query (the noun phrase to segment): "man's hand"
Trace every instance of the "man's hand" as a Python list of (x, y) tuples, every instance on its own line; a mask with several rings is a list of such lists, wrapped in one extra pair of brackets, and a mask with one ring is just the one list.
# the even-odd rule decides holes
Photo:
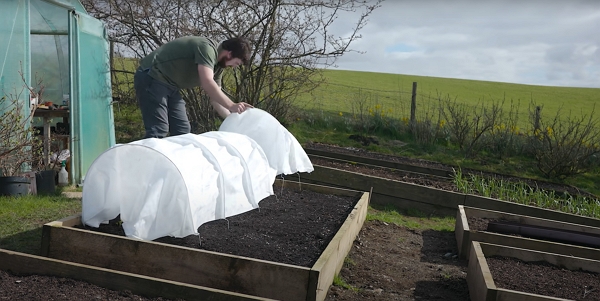
[(253, 108), (253, 106), (247, 103), (243, 102), (238, 102), (240, 103), (233, 103), (233, 104), (229, 109), (230, 112), (235, 113), (242, 113), (248, 108)]

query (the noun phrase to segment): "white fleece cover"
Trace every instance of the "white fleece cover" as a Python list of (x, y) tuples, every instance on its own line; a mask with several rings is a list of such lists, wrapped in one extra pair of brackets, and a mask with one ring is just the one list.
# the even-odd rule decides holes
[(102, 154), (93, 162), (86, 175), (83, 191), (82, 208), (82, 220), (85, 225), (96, 227), (120, 215), (125, 233), (128, 237), (150, 240), (165, 236), (183, 237), (197, 233), (198, 227), (204, 223), (238, 214), (257, 208), (260, 201), (273, 193), (272, 185), (277, 174), (276, 170), (270, 167), (267, 157), (259, 145), (247, 136), (234, 133), (220, 132), (209, 132), (200, 135), (190, 134), (159, 139), (151, 138), (114, 146)]
[(314, 168), (309, 158), (304, 150), (297, 140), (277, 119), (267, 112), (257, 108), (251, 108), (241, 114), (235, 113), (230, 114), (223, 122), (219, 129), (219, 132), (224, 131), (238, 133), (248, 136), (259, 144), (266, 155), (271, 167), (277, 170), (277, 174), (291, 174), (299, 172), (312, 172)]

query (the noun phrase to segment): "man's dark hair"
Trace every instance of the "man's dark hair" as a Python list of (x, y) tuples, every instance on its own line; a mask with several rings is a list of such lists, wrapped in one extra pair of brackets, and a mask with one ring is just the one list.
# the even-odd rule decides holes
[(242, 37), (235, 37), (237, 38), (232, 38), (222, 42), (222, 49), (224, 50), (231, 51), (232, 57), (235, 58), (239, 58), (245, 65), (249, 63), (250, 57), (250, 44), (248, 40)]

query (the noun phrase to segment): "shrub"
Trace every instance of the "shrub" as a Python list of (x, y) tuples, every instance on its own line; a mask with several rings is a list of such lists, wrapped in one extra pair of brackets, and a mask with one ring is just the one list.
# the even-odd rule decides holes
[(458, 103), (456, 99), (452, 100), (448, 97), (444, 98), (439, 97), (440, 105), (440, 112), (447, 124), (451, 142), (456, 143), (459, 148), (464, 152), (465, 156), (470, 157), (474, 155), (484, 147), (482, 138), (493, 130), (495, 124), (499, 124), (502, 113), (502, 106), (503, 102), (493, 101), (487, 105), (483, 100), (474, 108), (468, 106), (462, 103)]
[(547, 120), (536, 114), (531, 109), (532, 105), (530, 108), (530, 122), (533, 129), (529, 138), (530, 142), (529, 144), (531, 152), (536, 161), (538, 169), (548, 178), (564, 179), (572, 176), (590, 171), (598, 165), (591, 164), (598, 161), (594, 158), (600, 153), (600, 130), (598, 120), (593, 117), (594, 113), (594, 108), (589, 115), (584, 113), (580, 117), (576, 117), (571, 114), (562, 118), (562, 108), (558, 110), (554, 118)]
[(0, 118), (0, 176), (15, 176), (31, 168), (31, 166), (39, 160), (41, 145), (41, 140), (36, 137), (31, 122), (33, 116), (34, 108), (25, 114), (23, 104), (18, 95), (8, 95), (0, 98), (0, 111), (2, 111)]

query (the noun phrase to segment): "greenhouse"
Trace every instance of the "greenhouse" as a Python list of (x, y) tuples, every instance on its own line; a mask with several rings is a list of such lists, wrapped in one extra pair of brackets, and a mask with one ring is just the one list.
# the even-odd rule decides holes
[[(3, 42), (0, 46), (0, 97), (17, 97), (17, 105), (24, 107), (26, 113), (35, 102), (34, 126), (44, 126), (44, 148), (45, 156), (51, 153), (50, 142), (60, 137), (61, 148), (69, 150), (69, 171), (70, 182), (76, 184), (82, 183), (89, 167), (97, 156), (115, 144), (115, 140), (110, 75), (110, 57), (108, 37), (103, 23), (87, 14), (81, 3), (76, 0), (2, 0), (0, 4), (0, 37)], [(30, 99), (31, 91), (42, 91), (38, 99)], [(3, 112), (11, 108), (4, 103), (0, 108)]]

